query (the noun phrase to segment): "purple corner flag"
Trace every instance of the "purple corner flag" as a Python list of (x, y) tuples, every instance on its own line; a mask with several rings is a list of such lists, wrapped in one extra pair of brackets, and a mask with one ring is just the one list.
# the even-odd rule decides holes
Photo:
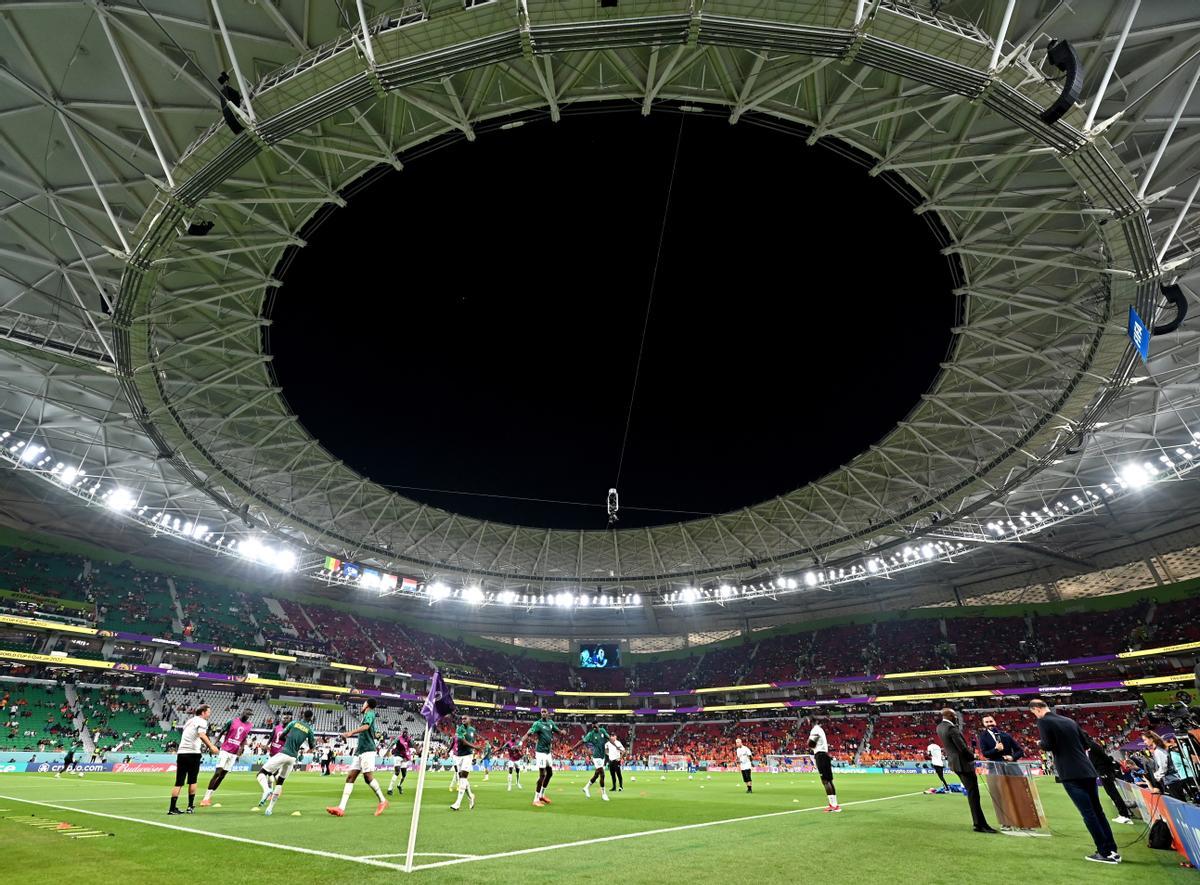
[(429, 691), (421, 709), (421, 714), (431, 729), (435, 728), (439, 721), (454, 712), (455, 706), (451, 691), (444, 681), (439, 670), (434, 671)]

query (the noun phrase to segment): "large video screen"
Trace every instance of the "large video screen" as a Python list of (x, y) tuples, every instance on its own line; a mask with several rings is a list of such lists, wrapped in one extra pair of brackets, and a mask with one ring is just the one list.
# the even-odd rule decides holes
[(620, 647), (618, 643), (588, 643), (580, 645), (579, 652), (578, 668), (589, 669), (611, 669), (620, 667)]

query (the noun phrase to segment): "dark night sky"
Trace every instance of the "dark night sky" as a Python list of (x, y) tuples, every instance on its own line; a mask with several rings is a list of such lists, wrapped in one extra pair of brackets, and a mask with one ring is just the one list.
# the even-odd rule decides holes
[[(710, 114), (593, 113), (482, 134), (406, 162), (365, 189), (318, 227), (292, 263), (274, 303), (270, 343), (286, 398), (304, 425), (337, 456), (381, 484), (493, 494), (485, 497), (406, 490), (408, 496), (473, 516), (529, 525), (603, 528), (605, 491), (614, 483), (677, 134), (683, 125), (676, 176), (621, 481), (622, 527), (670, 522), (749, 505), (795, 488), (839, 466), (885, 434), (914, 406), (946, 354), (954, 313), (950, 276), (931, 233), (898, 193), (844, 156), (800, 137)], [(511, 496), (585, 502), (587, 507), (511, 500)]]

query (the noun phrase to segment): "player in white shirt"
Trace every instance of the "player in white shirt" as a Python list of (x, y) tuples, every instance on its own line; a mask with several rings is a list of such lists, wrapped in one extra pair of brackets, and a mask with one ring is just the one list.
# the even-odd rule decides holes
[(931, 743), (927, 748), (927, 753), (933, 769), (945, 788), (949, 793), (949, 786), (944, 776), (944, 754), (941, 745), (937, 743)]
[(843, 808), (837, 803), (836, 791), (834, 786), (832, 765), (827, 738), (821, 726), (814, 718), (808, 741), (809, 748), (813, 751), (817, 769), (827, 796), (828, 805), (824, 812), (841, 812)]
[(614, 791), (623, 791), (623, 776), (621, 768), (621, 759), (625, 749), (619, 740), (614, 736), (610, 734), (605, 747), (610, 776)]
[[(202, 752), (206, 747), (214, 756), (219, 753), (218, 747), (207, 735), (208, 721), (211, 711), (209, 705), (201, 705), (195, 710), (195, 714), (185, 722), (178, 747), (175, 784), (172, 790), (168, 815), (176, 815), (186, 813), (194, 813), (195, 796)], [(188, 806), (185, 813), (177, 808), (178, 798), (186, 779), (188, 786)]]
[(752, 757), (751, 750), (744, 744), (740, 738), (735, 738), (735, 754), (738, 766), (741, 771), (742, 779), (746, 786), (746, 793), (752, 793), (752, 785), (751, 781), (752, 773)]

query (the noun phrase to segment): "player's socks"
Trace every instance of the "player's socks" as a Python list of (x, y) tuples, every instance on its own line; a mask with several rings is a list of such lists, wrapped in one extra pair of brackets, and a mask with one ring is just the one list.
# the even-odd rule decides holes
[(209, 802), (213, 794), (213, 789), (207, 789), (203, 797), (203, 802)]
[(838, 807), (838, 803), (837, 799), (836, 794), (829, 794), (828, 797), (829, 805), (832, 807)]
[(265, 773), (259, 772), (257, 776), (257, 780), (261, 787), (263, 792), (259, 804), (260, 806), (265, 804), (268, 799), (272, 789)]
[(457, 787), (457, 795), (455, 800), (451, 807), (454, 811), (460, 808), (465, 792), (466, 785), (464, 780), (460, 778)]
[(372, 779), (369, 784), (370, 787), (376, 795), (380, 803), (386, 801), (384, 795), (381, 785), (377, 779)]
[(353, 783), (346, 783), (343, 788), (343, 792), (341, 800), (338, 806), (343, 812), (345, 809), (353, 789)]
[(583, 790), (582, 790), (586, 797), (590, 799), (590, 782), (584, 785)]
[(174, 796), (170, 797), (170, 801), (169, 812), (178, 812), (177, 804), (178, 802), (178, 797)]

